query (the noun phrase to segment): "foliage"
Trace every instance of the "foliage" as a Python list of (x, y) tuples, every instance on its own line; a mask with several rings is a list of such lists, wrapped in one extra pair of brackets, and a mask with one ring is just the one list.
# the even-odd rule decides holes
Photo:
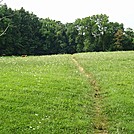
[(125, 31), (123, 25), (116, 22), (109, 22), (108, 16), (104, 14), (90, 16), (82, 19), (78, 19), (73, 23), (69, 23), (63, 24), (59, 21), (52, 20), (48, 18), (42, 20), (32, 13), (30, 13), (23, 8), (19, 10), (13, 10), (6, 5), (2, 5), (0, 8), (0, 35), (2, 35), (0, 38), (0, 55), (20, 55), (24, 54), (31, 55), (38, 55), (66, 53), (70, 53), (71, 54), (79, 52), (105, 51), (128, 50), (134, 50), (134, 44), (133, 40), (134, 36), (134, 32), (133, 29), (129, 28)]
[(123, 32), (123, 31), (119, 29), (115, 34), (114, 37), (115, 37), (114, 50), (122, 50), (122, 46), (124, 45), (122, 45), (124, 37)]

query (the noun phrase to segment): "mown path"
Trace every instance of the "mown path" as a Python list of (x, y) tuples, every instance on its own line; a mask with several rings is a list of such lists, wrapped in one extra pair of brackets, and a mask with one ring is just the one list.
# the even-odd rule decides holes
[(89, 84), (92, 86), (93, 90), (93, 95), (92, 93), (94, 104), (94, 108), (93, 106), (94, 112), (93, 125), (94, 129), (94, 133), (97, 134), (108, 134), (107, 125), (108, 125), (106, 117), (103, 113), (102, 108), (102, 101), (103, 99), (101, 95), (101, 91), (100, 87), (99, 87), (97, 82), (93, 75), (86, 72), (84, 69), (79, 63), (76, 59), (76, 58), (72, 56), (72, 59), (74, 63), (77, 67), (80, 72), (81, 73), (85, 75), (85, 77), (87, 77), (89, 81)]

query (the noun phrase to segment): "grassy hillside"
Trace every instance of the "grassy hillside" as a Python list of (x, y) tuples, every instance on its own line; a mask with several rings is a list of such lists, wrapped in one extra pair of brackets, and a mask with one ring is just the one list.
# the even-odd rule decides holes
[[(58, 134), (62, 133), (67, 134), (88, 134), (100, 132), (100, 133), (109, 131), (110, 134), (134, 134), (134, 72), (134, 51), (131, 52), (118, 52), (102, 53), (104, 52), (96, 53), (86, 53), (70, 55), (41, 56), (17, 57), (0, 57), (0, 134)], [(98, 125), (102, 125), (99, 128)]]
[(101, 95), (103, 99), (102, 101), (103, 105), (102, 110), (103, 114), (107, 117), (107, 122), (109, 125), (108, 130), (109, 128), (109, 133), (118, 134), (133, 134), (134, 132), (134, 53), (133, 51), (131, 52), (122, 52), (98, 53), (94, 53), (76, 54), (75, 57), (80, 64), (82, 66), (83, 66), (87, 73), (89, 73), (94, 76), (94, 77), (98, 83), (101, 90), (100, 96)]
[(77, 70), (75, 65), (74, 65), (70, 55), (54, 56), (30, 57), (1, 57), (0, 60), (0, 134), (18, 134), (22, 133), (27, 134), (58, 134), (62, 133), (66, 134), (75, 133), (88, 133), (92, 131), (91, 122), (90, 112), (91, 108), (91, 103), (89, 95), (91, 89), (87, 83), (87, 81)]

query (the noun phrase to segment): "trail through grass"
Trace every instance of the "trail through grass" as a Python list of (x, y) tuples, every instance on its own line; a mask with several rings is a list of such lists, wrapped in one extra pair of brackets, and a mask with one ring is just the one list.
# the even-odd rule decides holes
[(90, 73), (94, 76), (98, 83), (100, 88), (101, 88), (101, 92), (100, 93), (103, 98), (103, 102), (102, 100), (103, 105), (102, 110), (103, 108), (103, 114), (108, 118), (109, 128), (109, 133), (112, 134), (133, 134), (134, 132), (134, 52), (132, 51), (130, 52), (118, 52), (102, 53), (104, 52), (96, 53), (88, 53), (78, 54), (74, 55), (76, 59), (79, 63), (84, 68), (86, 73)]
[[(0, 134), (72, 134), (89, 134), (102, 133), (117, 134), (134, 134), (134, 60), (134, 51), (128, 52), (115, 52), (85, 53), (70, 55), (37, 56), (21, 57), (0, 57)], [(78, 66), (73, 62), (72, 57), (77, 61)]]
[(91, 93), (92, 97), (91, 97), (93, 102), (95, 103), (92, 106), (93, 112), (94, 110), (93, 115), (94, 115), (92, 120), (94, 129), (94, 134), (97, 133), (103, 134), (107, 134), (108, 133), (107, 126), (107, 120), (103, 112), (102, 111), (102, 101), (101, 90), (96, 80), (92, 74), (91, 73), (87, 73), (85, 70), (79, 63), (75, 58), (74, 56), (72, 59), (78, 68), (80, 72), (86, 76), (89, 81), (89, 83), (92, 87), (92, 91)]

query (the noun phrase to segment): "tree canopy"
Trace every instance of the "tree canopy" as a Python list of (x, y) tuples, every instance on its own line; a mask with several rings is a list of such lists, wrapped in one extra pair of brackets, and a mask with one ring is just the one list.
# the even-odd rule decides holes
[(132, 50), (134, 50), (134, 33), (133, 29), (129, 28), (125, 29), (123, 25), (116, 22), (110, 22), (109, 17), (105, 14), (99, 14), (91, 16), (86, 17), (81, 19), (76, 19), (75, 22), (63, 24), (59, 21), (53, 20), (49, 18), (42, 19), (38, 17), (34, 14), (27, 11), (23, 8), (19, 10), (13, 10), (5, 5), (1, 5), (0, 8), (0, 55), (24, 55), (22, 54), (31, 55), (38, 55), (66, 53), (70, 53), (70, 54), (79, 52), (108, 51)]

